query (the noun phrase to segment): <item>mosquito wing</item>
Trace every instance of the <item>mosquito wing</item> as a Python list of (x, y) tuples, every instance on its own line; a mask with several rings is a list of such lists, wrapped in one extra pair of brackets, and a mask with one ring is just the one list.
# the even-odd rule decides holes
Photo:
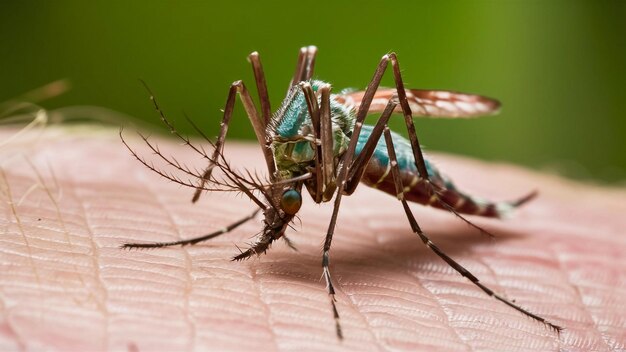
[[(406, 92), (410, 108), (414, 116), (436, 117), (449, 118), (469, 118), (487, 115), (492, 115), (498, 113), (500, 106), (500, 101), (479, 95), (467, 94), (453, 91), (409, 89)], [(369, 113), (382, 113), (387, 104), (388, 100), (396, 94), (396, 89), (388, 88), (381, 88), (376, 93), (370, 106)], [(335, 97), (339, 102), (348, 105), (358, 109), (364, 96), (365, 91), (357, 91), (338, 95)], [(401, 108), (399, 104), (393, 112), (401, 113)]]

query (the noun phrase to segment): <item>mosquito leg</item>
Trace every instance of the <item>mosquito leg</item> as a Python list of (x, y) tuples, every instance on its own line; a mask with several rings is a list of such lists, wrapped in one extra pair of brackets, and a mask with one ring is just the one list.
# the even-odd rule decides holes
[(345, 189), (346, 194), (352, 194), (356, 189), (362, 177), (366, 167), (370, 160), (375, 150), (379, 140), (387, 123), (397, 104), (392, 97), (389, 101), (382, 114), (371, 133), (361, 152), (355, 159), (350, 167), (348, 178)]
[(298, 250), (294, 243), (287, 236), (283, 234), (282, 238), (287, 245), (289, 247), (293, 250), (297, 252)]
[(268, 91), (265, 77), (263, 67), (260, 60), (259, 53), (255, 51), (248, 56), (248, 60), (252, 65), (261, 108), (261, 112), (262, 116), (265, 126), (268, 124), (271, 116), (271, 109)]
[(384, 136), (390, 160), (391, 170), (396, 189), (397, 197), (402, 203), (405, 212), (413, 232), (418, 235), (423, 243), (438, 256), (446, 262), (451, 267), (460, 274), (468, 279), (488, 295), (502, 302), (529, 317), (544, 324), (558, 333), (564, 328), (556, 325), (537, 315), (532, 313), (501, 296), (497, 294), (491, 289), (479, 282), (479, 279), (458, 263), (447, 255), (431, 241), (421, 229), (412, 213), (404, 196), (404, 188), (401, 178), (392, 138), (389, 128), (385, 125)]
[[(363, 172), (358, 169), (364, 167), (369, 160), (365, 155), (354, 162), (353, 159), (361, 130), (374, 96), (380, 84), (382, 78), (390, 60), (394, 68), (394, 76), (398, 92), (398, 99), (402, 108), (406, 115), (411, 116), (410, 109), (406, 110), (408, 106), (406, 95), (400, 75), (395, 74), (396, 69), (399, 70), (395, 53), (383, 55), (376, 69), (373, 77), (366, 89), (356, 114), (356, 119), (349, 145), (342, 159), (342, 166), (339, 172), (337, 179), (341, 184), (342, 193), (347, 191), (343, 188), (346, 180), (357, 180), (356, 174)], [(372, 153), (378, 139), (370, 140), (367, 148), (373, 150), (365, 152)], [(418, 171), (422, 169), (427, 170), (422, 156), (421, 159), (421, 164), (416, 157), (416, 162), (418, 165)], [(351, 183), (347, 189), (354, 191), (355, 184)], [(379, 137), (382, 130), (382, 126), (378, 126), (377, 133)], [(414, 127), (411, 119), (411, 125), (413, 129), (413, 135), (415, 135)], [(418, 145), (419, 154), (421, 157), (421, 151)], [(347, 172), (349, 167), (351, 169), (349, 175)]]
[[(339, 339), (343, 339), (342, 329), (340, 323), (340, 317), (336, 305), (335, 292), (329, 267), (330, 263), (330, 255), (329, 253), (336, 224), (340, 205), (343, 193), (342, 190), (344, 186), (347, 167), (348, 163), (344, 153), (343, 164), (341, 167), (338, 179), (336, 197), (334, 203), (333, 211), (324, 244), (322, 261), (323, 275), (325, 279), (327, 291), (329, 296), (335, 322), (336, 334)], [(349, 149), (346, 155), (351, 150)]]
[[(315, 154), (314, 164), (315, 172), (314, 171), (316, 189), (314, 199), (315, 203), (321, 203), (323, 198), (324, 176), (322, 169), (322, 150), (327, 146), (321, 143), (320, 136), (321, 125), (320, 118), (320, 110), (317, 98), (309, 82), (304, 81), (299, 83), (304, 95), (313, 127), (314, 140), (316, 141), (314, 150)], [(330, 145), (332, 149), (332, 140)]]
[[(390, 99), (381, 117), (374, 128), (359, 156), (363, 156), (361, 160), (358, 164), (355, 162), (350, 165), (350, 178), (345, 180), (347, 175), (348, 161), (351, 160), (356, 147), (356, 143), (361, 126), (359, 124), (359, 130), (353, 133), (350, 145), (346, 153), (350, 158), (344, 156), (343, 163), (340, 170), (338, 178), (338, 190), (335, 200), (333, 212), (324, 245), (323, 260), (322, 259), (323, 272), (331, 302), (333, 314), (335, 320), (337, 336), (342, 339), (342, 331), (338, 311), (336, 306), (335, 291), (332, 282), (329, 266), (330, 257), (329, 252), (336, 222), (342, 195), (344, 193), (350, 194), (349, 190), (353, 187), (352, 192), (356, 187), (360, 179), (364, 165), (368, 162), (371, 157), (387, 123), (397, 104), (393, 99)], [(356, 174), (352, 172), (353, 168), (357, 169)], [(357, 118), (357, 124), (362, 123)]]
[(335, 321), (337, 335), (339, 339), (343, 338), (342, 330), (339, 319), (339, 314), (336, 305), (335, 292), (329, 268), (330, 262), (330, 250), (335, 229), (340, 205), (343, 193), (349, 166), (352, 162), (361, 129), (374, 95), (379, 85), (388, 63), (389, 56), (385, 54), (378, 65), (374, 75), (365, 92), (364, 97), (356, 115), (356, 119), (349, 145), (346, 151), (342, 157), (336, 181), (337, 189), (332, 215), (324, 242), (322, 261), (323, 273), (326, 283), (327, 291), (329, 295)]
[(417, 136), (411, 111), (404, 86), (397, 57), (395, 53), (390, 53), (389, 58), (392, 64), (392, 67), (397, 94), (404, 117), (416, 164), (417, 169), (421, 178), (428, 180), (429, 178), (422, 151)]
[(415, 127), (412, 119), (412, 115), (403, 81), (401, 76), (399, 64), (395, 53), (384, 55), (379, 63), (372, 79), (367, 87), (360, 104), (357, 112), (355, 125), (353, 133), (358, 138), (362, 125), (366, 117), (375, 94), (380, 84), (381, 79), (385, 72), (389, 62), (391, 62), (397, 94), (397, 98), (401, 107), (405, 120), (415, 159), (418, 172), (422, 178), (428, 179), (428, 175), (422, 151), (415, 131)]
[(300, 82), (305, 68), (305, 62), (307, 54), (307, 50), (308, 51), (306, 47), (301, 47), (298, 56), (295, 71), (291, 81), (289, 85), (289, 89), (290, 88)]
[(256, 108), (247, 89), (242, 81), (236, 81), (231, 85), (225, 107), (220, 131), (211, 160), (212, 161), (205, 171), (201, 181), (191, 201), (196, 202), (200, 196), (205, 183), (209, 180), (213, 169), (215, 160), (222, 152), (229, 124), (234, 108), (235, 98), (238, 92), (241, 101), (254, 129), (259, 144), (262, 148), (270, 177), (273, 178), (274, 174), (274, 168), (273, 157), (270, 150), (266, 147), (266, 134), (265, 130), (266, 126), (259, 116)]
[(307, 58), (305, 67), (303, 80), (307, 81), (311, 79), (313, 75), (314, 71), (315, 60), (317, 52), (317, 47), (313, 46), (309, 46), (305, 49), (307, 49)]
[[(314, 201), (318, 203), (332, 199), (332, 197), (336, 188), (334, 182), (334, 158), (333, 145), (332, 126), (330, 102), (330, 85), (326, 84), (319, 86), (317, 95), (313, 90), (309, 81), (302, 81), (300, 86), (304, 94), (312, 124), (315, 142), (315, 190)], [(318, 95), (320, 102), (318, 105)]]
[(292, 79), (290, 83), (290, 87), (295, 85), (302, 81), (307, 81), (313, 76), (314, 66), (317, 49), (315, 46), (309, 46), (307, 47), (302, 47), (299, 52), (295, 71)]
[(320, 97), (320, 137), (322, 149), (322, 165), (324, 190), (323, 201), (329, 201), (332, 197), (336, 188), (335, 181), (334, 151), (333, 149), (334, 139), (332, 133), (332, 126), (330, 100), (330, 85), (322, 85), (318, 90)]
[(217, 237), (221, 235), (229, 232), (235, 229), (241, 225), (249, 221), (255, 217), (261, 209), (257, 209), (249, 215), (219, 230), (209, 234), (189, 239), (169, 242), (143, 243), (128, 243), (124, 244), (119, 248), (126, 249), (135, 249), (156, 248), (160, 248), (164, 247), (182, 245), (180, 246), (192, 245)]

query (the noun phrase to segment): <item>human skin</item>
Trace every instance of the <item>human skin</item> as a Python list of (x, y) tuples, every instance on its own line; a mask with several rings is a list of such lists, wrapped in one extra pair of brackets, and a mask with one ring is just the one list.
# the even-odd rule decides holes
[[(331, 252), (331, 267), (337, 290), (337, 303), (345, 338), (337, 340), (329, 301), (321, 275), (321, 249), (332, 208), (330, 204), (315, 205), (307, 194), (294, 227), (287, 232), (298, 252), (279, 241), (263, 256), (238, 263), (230, 260), (261, 228), (261, 216), (228, 234), (194, 246), (130, 251), (118, 247), (125, 242), (170, 241), (212, 232), (251, 213), (255, 205), (244, 196), (205, 193), (196, 205), (190, 202), (193, 191), (164, 180), (133, 159), (113, 130), (50, 128), (41, 136), (28, 135), (0, 151), (0, 350), (52, 350), (61, 351), (118, 350), (141, 351), (203, 350), (262, 351), (287, 350), (361, 351), (382, 350), (475, 351), (617, 351), (626, 349), (626, 190), (581, 184), (508, 165), (486, 163), (456, 156), (429, 154), (436, 164), (464, 190), (494, 200), (512, 199), (537, 189), (540, 196), (504, 220), (467, 217), (497, 236), (490, 240), (447, 212), (415, 204), (411, 207), (422, 228), (434, 242), (488, 286), (531, 311), (564, 328), (560, 335), (485, 294), (432, 253), (411, 230), (398, 200), (362, 185), (353, 196), (344, 197)], [(264, 164), (258, 145), (230, 143), (225, 152), (232, 165), (261, 170)], [(206, 164), (190, 150), (172, 141), (154, 137), (163, 152), (201, 170)], [(140, 155), (161, 164), (130, 131), (124, 134)], [(15, 132), (0, 130), (0, 141)]]

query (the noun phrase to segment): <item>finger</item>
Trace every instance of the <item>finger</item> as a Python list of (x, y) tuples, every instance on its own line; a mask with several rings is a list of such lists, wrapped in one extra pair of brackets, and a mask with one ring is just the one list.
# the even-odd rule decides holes
[[(28, 160), (4, 158), (0, 180), (0, 228), (4, 229), (0, 250), (0, 308), (0, 349), (135, 349), (183, 350), (188, 349), (269, 350), (289, 346), (323, 350), (420, 349), (494, 349), (498, 350), (615, 349), (623, 341), (619, 317), (626, 315), (622, 274), (624, 243), (619, 233), (626, 225), (620, 216), (626, 209), (624, 191), (593, 188), (507, 166), (486, 164), (456, 157), (435, 156), (439, 166), (469, 192), (494, 199), (508, 199), (534, 188), (540, 189), (540, 197), (520, 210), (508, 221), (474, 219), (497, 235), (495, 242), (484, 238), (446, 212), (413, 205), (422, 226), (446, 252), (503, 295), (567, 328), (560, 339), (548, 330), (483, 294), (424, 248), (412, 235), (396, 199), (371, 189), (361, 188), (352, 196), (346, 197), (333, 248), (333, 271), (337, 280), (337, 304), (342, 313), (345, 341), (337, 343), (332, 318), (327, 313), (327, 297), (319, 276), (320, 246), (331, 209), (306, 203), (300, 213), (302, 227), (287, 234), (300, 251), (295, 252), (280, 242), (259, 260), (235, 263), (228, 259), (260, 229), (259, 221), (243, 225), (232, 233), (197, 246), (146, 251), (120, 251), (119, 245), (127, 241), (169, 241), (198, 235), (220, 228), (252, 210), (254, 205), (245, 199), (212, 193), (194, 206), (189, 203), (189, 191), (167, 183), (138, 164), (120, 144), (114, 131), (80, 137), (56, 129), (27, 151)], [(263, 158), (254, 145), (234, 145), (225, 152), (235, 165), (263, 167)], [(157, 143), (182, 162), (202, 167), (203, 163), (185, 149), (165, 140)], [(132, 145), (141, 149), (138, 139)]]

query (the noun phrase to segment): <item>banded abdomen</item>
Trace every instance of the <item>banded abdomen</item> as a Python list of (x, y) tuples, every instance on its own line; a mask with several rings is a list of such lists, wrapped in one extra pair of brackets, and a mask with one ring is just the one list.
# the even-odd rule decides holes
[[(533, 197), (530, 195), (514, 202), (507, 202), (495, 203), (471, 196), (459, 191), (453, 183), (439, 172), (435, 166), (425, 159), (426, 166), (431, 182), (437, 186), (439, 199), (460, 213), (490, 217), (500, 218), (504, 216), (514, 208), (529, 200)], [(405, 198), (410, 201), (443, 209), (447, 207), (432, 194), (431, 188), (419, 174), (415, 165), (412, 149), (409, 141), (397, 133), (391, 132), (405, 193)], [(384, 138), (380, 138), (375, 151), (367, 166), (361, 182), (369, 186), (396, 196), (396, 190), (393, 180), (386, 144)], [(356, 154), (359, 154), (367, 141), (373, 129), (373, 126), (363, 125), (356, 148)]]

